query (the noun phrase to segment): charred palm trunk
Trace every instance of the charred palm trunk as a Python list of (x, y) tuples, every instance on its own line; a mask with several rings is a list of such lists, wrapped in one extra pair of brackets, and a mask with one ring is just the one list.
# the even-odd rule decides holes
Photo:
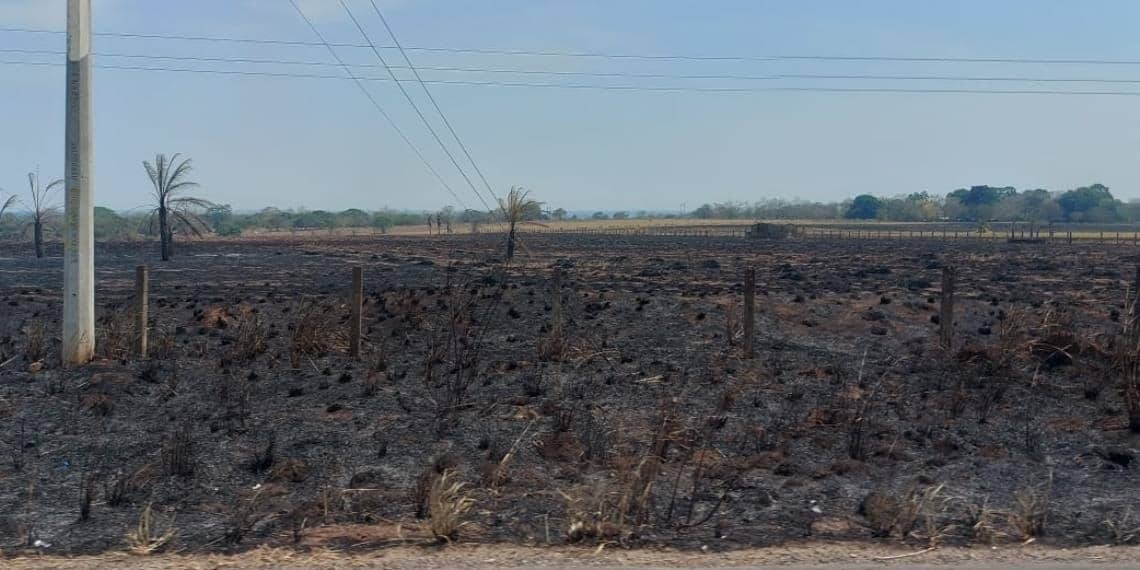
[(514, 254), (516, 243), (516, 226), (513, 221), (510, 225), (508, 237), (506, 257), (508, 259), (512, 259)]
[(43, 221), (37, 217), (33, 223), (33, 235), (35, 254), (37, 258), (44, 258), (43, 237)]
[(169, 227), (168, 213), (166, 207), (160, 207), (158, 212), (159, 220), (159, 226), (161, 249), (161, 257), (162, 261), (169, 261), (171, 254), (171, 246), (172, 236)]

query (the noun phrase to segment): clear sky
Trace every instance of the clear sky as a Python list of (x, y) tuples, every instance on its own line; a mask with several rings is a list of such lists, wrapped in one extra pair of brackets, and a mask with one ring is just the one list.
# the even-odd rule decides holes
[[(512, 185), (523, 185), (552, 207), (617, 210), (693, 208), (702, 202), (772, 197), (831, 200), (866, 192), (887, 195), (926, 190), (943, 194), (961, 185), (988, 184), (1065, 189), (1097, 181), (1109, 185), (1119, 198), (1140, 198), (1140, 97), (1108, 96), (793, 92), (724, 93), (596, 90), (435, 84), (431, 90), (499, 194)], [(948, 2), (901, 0), (563, 0), (385, 0), (380, 4), (403, 44), (414, 46), (713, 56), (821, 55), (1118, 59), (1140, 60), (1140, 2), (1130, 0), (959, 0)], [(350, 81), (95, 69), (95, 202), (122, 210), (143, 205), (150, 187), (140, 162), (160, 152), (193, 156), (202, 196), (243, 209), (263, 207), (434, 209), (454, 202)], [(801, 60), (752, 61), (565, 58), (412, 51), (416, 66), (692, 75), (844, 74), (1140, 79), (1140, 65), (852, 62)], [(97, 31), (315, 40), (286, 0), (93, 0)], [(64, 68), (0, 64), (0, 187), (26, 192), (25, 173), (39, 165), (45, 177), (63, 174)], [(1140, 85), (937, 81), (674, 79), (423, 71), (424, 79), (750, 89), (777, 86), (1092, 90), (1140, 92)], [(331, 61), (324, 48), (98, 37), (96, 53)], [(369, 82), (369, 88), (470, 207), (480, 204), (391, 83)], [(0, 0), (0, 26), (63, 30), (65, 0)], [(338, 68), (129, 59), (102, 55), (96, 64), (339, 74)], [(336, 0), (304, 0), (301, 5), (332, 42), (362, 42)], [(0, 49), (64, 50), (63, 35), (0, 32)], [(347, 0), (377, 43), (391, 44), (367, 0)], [(63, 62), (63, 55), (7, 52), (0, 61)], [(377, 63), (368, 49), (343, 48), (343, 57), (356, 65)], [(431, 108), (416, 85), (407, 85), (427, 113)], [(383, 70), (361, 68), (360, 74), (380, 76)], [(390, 62), (398, 62), (398, 52), (384, 50)]]

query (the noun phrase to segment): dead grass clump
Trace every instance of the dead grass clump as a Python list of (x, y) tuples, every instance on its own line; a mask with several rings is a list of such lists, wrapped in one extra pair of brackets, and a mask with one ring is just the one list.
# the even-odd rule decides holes
[(115, 507), (124, 505), (131, 501), (131, 497), (142, 493), (154, 478), (155, 468), (153, 464), (148, 464), (136, 470), (128, 472), (119, 472), (115, 476), (104, 482), (104, 497), (108, 506)]
[(1052, 480), (1052, 474), (1050, 474), (1049, 479), (1045, 484), (1039, 486), (1023, 488), (1015, 493), (1013, 507), (1008, 514), (1008, 521), (1013, 530), (1018, 533), (1020, 539), (1029, 540), (1042, 536), (1046, 533), (1049, 511), (1049, 502), (1051, 498)]
[(276, 463), (269, 472), (269, 480), (273, 482), (286, 482), (299, 483), (304, 481), (308, 475), (308, 467), (303, 461), (296, 459), (288, 459)]
[(723, 307), (725, 322), (725, 328), (726, 340), (729, 346), (736, 346), (737, 340), (743, 337), (743, 312), (742, 308), (738, 306), (735, 300), (724, 302)]
[(1121, 331), (1116, 338), (1112, 339), (1112, 354), (1113, 368), (1120, 378), (1120, 390), (1127, 410), (1129, 430), (1135, 433), (1140, 433), (1140, 290), (1126, 304), (1127, 317)]
[(137, 555), (150, 555), (160, 550), (173, 539), (176, 534), (173, 520), (167, 523), (164, 529), (160, 530), (160, 525), (153, 515), (152, 505), (148, 503), (141, 512), (137, 526), (126, 534), (126, 539), (129, 553)]
[(361, 397), (366, 398), (371, 398), (377, 394), (387, 377), (385, 373), (369, 371), (365, 376), (361, 385)]
[(24, 357), (26, 362), (30, 364), (41, 361), (46, 357), (48, 350), (48, 338), (45, 323), (41, 320), (33, 320), (26, 324), (24, 328), (25, 341), (24, 350)]
[(150, 335), (148, 351), (150, 357), (160, 360), (168, 360), (174, 358), (177, 352), (177, 347), (176, 336), (173, 329), (169, 327), (155, 327), (153, 333)]
[(861, 503), (859, 513), (865, 517), (870, 524), (874, 535), (883, 537), (892, 536), (898, 539), (919, 538), (928, 542), (930, 546), (937, 546), (941, 541), (955, 526), (951, 522), (950, 508), (952, 500), (943, 495), (944, 484), (926, 486), (914, 486), (900, 498), (884, 492), (872, 492)]
[(430, 510), (429, 504), (430, 494), (437, 479), (447, 472), (455, 470), (458, 465), (458, 460), (454, 455), (446, 453), (434, 458), (424, 471), (417, 478), (411, 490), (410, 497), (416, 508), (414, 517), (421, 519), (428, 515)]
[(566, 537), (572, 543), (587, 541), (616, 541), (625, 544), (633, 535), (627, 514), (629, 500), (628, 487), (615, 488), (610, 482), (600, 481), (593, 485), (582, 487), (570, 492), (558, 491), (566, 503), (567, 519)]
[(262, 321), (258, 313), (248, 308), (243, 308), (238, 317), (234, 340), (231, 350), (231, 359), (238, 361), (249, 361), (266, 352), (268, 345), (269, 331)]
[(110, 415), (114, 408), (114, 402), (111, 396), (104, 394), (89, 394), (81, 397), (80, 402), (80, 408), (84, 411), (89, 412), (98, 417), (106, 417)]
[(1110, 513), (1102, 523), (1108, 533), (1108, 538), (1111, 544), (1116, 545), (1122, 545), (1135, 544), (1140, 536), (1140, 521), (1137, 520), (1130, 505), (1124, 508)]
[(993, 544), (1006, 535), (1000, 528), (1001, 517), (1002, 513), (990, 507), (988, 498), (984, 498), (979, 502), (966, 504), (964, 516), (964, 527), (969, 538), (976, 542), (984, 544)]
[(537, 345), (537, 356), (540, 361), (555, 362), (561, 362), (565, 360), (568, 354), (570, 348), (561, 326), (551, 327), (551, 330), (539, 338)]
[(608, 430), (600, 410), (587, 410), (579, 415), (574, 423), (574, 428), (577, 439), (582, 445), (582, 459), (596, 463), (605, 463), (609, 458), (612, 445), (612, 430)]
[(239, 497), (230, 505), (225, 513), (224, 534), (223, 538), (226, 544), (235, 545), (240, 544), (256, 523), (261, 509), (263, 494), (263, 487), (246, 497)]
[(97, 324), (97, 347), (104, 358), (122, 360), (129, 358), (137, 338), (135, 330), (134, 316), (132, 312), (118, 308), (109, 308), (100, 318)]
[(274, 466), (276, 458), (276, 438), (274, 433), (270, 433), (267, 437), (265, 445), (258, 448), (250, 462), (249, 467), (252, 472), (258, 474), (263, 473), (269, 470)]
[(303, 302), (298, 309), (294, 311), (294, 321), (290, 324), (289, 351), (290, 362), (293, 368), (300, 368), (303, 357), (321, 356), (328, 353), (335, 347), (345, 344), (343, 331), (338, 329), (329, 312), (315, 302)]
[(466, 483), (453, 480), (454, 471), (447, 470), (434, 481), (429, 496), (429, 526), (434, 537), (441, 542), (452, 542), (457, 539), (460, 529), (469, 524), (465, 519), (475, 501), (466, 490)]
[(187, 477), (192, 477), (195, 471), (194, 444), (190, 426), (186, 425), (170, 434), (164, 443), (161, 450), (161, 462), (165, 473), (169, 475)]

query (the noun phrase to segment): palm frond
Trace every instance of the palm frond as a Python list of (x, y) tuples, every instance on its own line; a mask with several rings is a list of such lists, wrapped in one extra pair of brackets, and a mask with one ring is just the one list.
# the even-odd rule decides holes
[(1, 219), (7, 210), (15, 206), (18, 202), (18, 197), (15, 195), (10, 195), (0, 206), (0, 217)]
[(168, 207), (173, 208), (198, 208), (207, 209), (215, 205), (211, 201), (201, 198), (186, 196), (179, 196), (168, 200)]
[[(167, 185), (170, 186), (181, 182), (183, 177), (193, 169), (192, 159), (186, 159), (174, 166), (174, 170), (167, 178)], [(170, 160), (168, 166), (177, 162), (181, 154), (175, 154)]]
[(54, 196), (64, 183), (63, 179), (58, 179), (54, 180), (45, 187), (41, 185), (41, 180), (38, 172), (28, 172), (29, 188), (32, 202), (31, 204), (33, 217), (41, 220), (51, 214), (58, 206), (51, 203)]
[(138, 230), (147, 235), (155, 235), (155, 227), (157, 223), (158, 213), (158, 209), (154, 208), (141, 219)]
[(199, 187), (199, 184), (195, 182), (185, 181), (183, 182), (179, 182), (169, 186), (166, 189), (166, 193), (168, 197), (173, 195), (184, 189), (188, 189), (195, 188)]
[(192, 233), (196, 236), (200, 236), (208, 230), (208, 225), (199, 217), (191, 212), (176, 210), (171, 210), (170, 215), (173, 219), (175, 227), (180, 227), (184, 228)]

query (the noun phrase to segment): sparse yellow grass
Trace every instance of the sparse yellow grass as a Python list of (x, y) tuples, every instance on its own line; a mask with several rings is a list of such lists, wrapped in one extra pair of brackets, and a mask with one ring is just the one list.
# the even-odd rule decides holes
[(166, 530), (159, 530), (152, 513), (152, 506), (148, 503), (141, 512), (137, 527), (126, 534), (126, 538), (129, 553), (144, 556), (152, 554), (164, 547), (175, 536), (176, 531), (172, 523), (168, 524)]

